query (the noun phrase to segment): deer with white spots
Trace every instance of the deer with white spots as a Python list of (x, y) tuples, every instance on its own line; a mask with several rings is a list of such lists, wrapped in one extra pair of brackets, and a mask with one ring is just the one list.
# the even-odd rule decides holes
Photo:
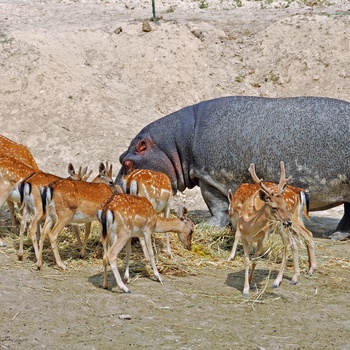
[[(22, 218), (20, 233), (20, 240), (19, 249), (17, 253), (19, 260), (23, 260), (23, 245), (25, 228), (30, 214), (34, 215), (33, 216), (28, 228), (28, 231), (32, 241), (35, 253), (37, 259), (39, 253), (38, 240), (40, 236), (40, 223), (44, 220), (45, 216), (43, 209), (40, 192), (42, 187), (62, 178), (54, 174), (42, 172), (37, 172), (32, 174), (19, 183), (18, 188), (20, 196), (20, 203)], [(69, 162), (68, 169), (69, 176), (68, 179), (86, 181), (92, 172), (87, 173), (87, 167), (80, 167), (78, 172), (76, 172), (74, 166)]]
[[(34, 214), (28, 230), (33, 243), (35, 253), (37, 260), (39, 257), (39, 250), (37, 234), (40, 230), (40, 223), (45, 220), (45, 214), (41, 197), (42, 188), (57, 180), (62, 179), (61, 177), (52, 174), (40, 172), (42, 173), (34, 174), (19, 184), (19, 189), (21, 196), (21, 204), (24, 208), (23, 217), (26, 221), (28, 214)], [(112, 164), (110, 167), (106, 161), (106, 167), (101, 161), (99, 168), (99, 174), (91, 181), (94, 183), (104, 183), (112, 189), (115, 189), (112, 178)], [(93, 171), (87, 172), (87, 167), (80, 168), (78, 173), (76, 173), (72, 164), (70, 163), (68, 167), (68, 171), (70, 175), (67, 179), (76, 180), (87, 181)], [(91, 227), (91, 223), (85, 223), (85, 235), (83, 243), (80, 238), (79, 229), (75, 226), (73, 226), (73, 232), (76, 237), (81, 250), (80, 254), (83, 258), (85, 255), (86, 242), (90, 234)], [(23, 232), (20, 238), (20, 248), (18, 254), (19, 258), (23, 259)]]
[[(13, 203), (20, 203), (20, 195), (18, 189), (18, 184), (23, 180), (31, 175), (35, 173), (40, 172), (40, 170), (32, 168), (12, 158), (6, 157), (0, 157), (0, 207), (7, 201), (10, 209), (12, 225), (16, 225), (14, 213), (14, 207)], [(24, 223), (21, 223), (21, 226), (20, 230), (24, 230)], [(0, 246), (6, 246), (6, 244), (0, 241)]]
[[(124, 176), (121, 182), (121, 187), (124, 193), (131, 194), (147, 198), (149, 200), (157, 214), (162, 214), (167, 219), (170, 215), (170, 208), (172, 196), (172, 189), (169, 177), (165, 173), (144, 169), (137, 169)], [(171, 259), (172, 253), (170, 243), (169, 234), (166, 232), (166, 250), (167, 254)], [(148, 253), (145, 247), (143, 238), (140, 235), (140, 241), (146, 258), (148, 258)]]
[[(312, 232), (305, 227), (303, 220), (303, 215), (309, 219), (308, 202), (308, 194), (301, 188), (291, 185), (287, 185), (283, 193), (283, 197), (286, 203), (287, 209), (291, 216), (292, 226), (306, 237), (305, 243), (307, 248), (309, 264), (307, 274), (311, 275), (316, 267), (316, 261)], [(238, 218), (241, 214), (244, 202), (257, 192), (261, 188), (258, 183), (253, 184), (243, 183), (233, 194), (230, 189), (228, 194), (229, 204), (229, 211), (232, 227), (236, 227)], [(297, 247), (294, 243), (292, 246), (295, 271), (292, 281), (296, 283), (299, 272), (298, 256), (297, 251)], [(233, 247), (230, 255), (228, 261), (234, 260), (238, 243), (240, 239), (240, 232), (237, 230), (235, 237)], [(262, 184), (271, 191), (277, 191), (277, 187), (278, 185), (272, 182), (264, 182)]]
[[(250, 166), (249, 171), (254, 181), (259, 185), (260, 189), (256, 192), (248, 199), (243, 204), (237, 222), (237, 233), (241, 238), (244, 250), (245, 266), (245, 277), (243, 295), (248, 296), (251, 282), (257, 262), (256, 258), (253, 262), (250, 274), (249, 273), (249, 267), (250, 263), (249, 254), (250, 243), (257, 242), (255, 257), (257, 258), (264, 242), (267, 238), (269, 234), (278, 222), (281, 222), (284, 228), (290, 227), (292, 224), (291, 214), (287, 211), (287, 205), (283, 195), (286, 190), (286, 186), (292, 177), (285, 179), (285, 170), (284, 163), (280, 161), (281, 171), (281, 175), (279, 183), (275, 192), (263, 184), (262, 179), (259, 179), (255, 172), (255, 167), (253, 163)], [(278, 287), (281, 283), (287, 257), (287, 251), (289, 242), (284, 242), (284, 251), (281, 266), (278, 275), (273, 284), (274, 287)], [(293, 278), (297, 278), (298, 271), (294, 271)], [(282, 240), (284, 240), (284, 235), (281, 234)]]
[(2, 135), (0, 135), (0, 157), (4, 157), (3, 156), (12, 158), (34, 169), (39, 169), (37, 164), (33, 156), (27, 147), (21, 144), (15, 142), (7, 138)]
[[(11, 158), (35, 170), (39, 170), (38, 166), (33, 156), (30, 151), (27, 147), (21, 144), (15, 142), (9, 139), (2, 135), (0, 135), (0, 157), (6, 157)], [(14, 200), (13, 202), (10, 198), (6, 201), (10, 212), (11, 220), (11, 224), (13, 227), (17, 227), (17, 223), (15, 217), (14, 204)]]
[[(43, 206), (43, 210), (46, 215), (45, 222), (42, 230), (37, 261), (37, 268), (41, 270), (43, 262), (42, 255), (44, 242), (47, 235), (48, 235), (57, 265), (62, 269), (66, 269), (65, 265), (62, 261), (58, 251), (57, 242), (58, 236), (65, 226), (72, 223), (81, 224), (88, 224), (97, 220), (96, 214), (102, 203), (119, 189), (112, 189), (107, 185), (103, 183), (93, 183), (63, 179), (55, 181), (42, 189), (41, 195)], [(85, 243), (88, 238), (85, 236)]]
[(118, 255), (122, 248), (126, 245), (126, 263), (124, 279), (128, 284), (129, 281), (129, 263), (132, 237), (143, 237), (149, 256), (155, 277), (162, 283), (163, 280), (156, 267), (151, 241), (152, 232), (177, 232), (184, 248), (190, 250), (193, 230), (193, 222), (185, 216), (188, 210), (184, 209), (181, 218), (165, 218), (158, 216), (151, 203), (145, 198), (127, 194), (118, 194), (112, 196), (105, 201), (98, 212), (98, 218), (101, 224), (101, 234), (104, 253), (103, 257), (104, 273), (104, 288), (108, 288), (107, 273), (107, 265), (110, 265), (118, 285), (120, 289), (129, 294), (130, 291), (123, 281), (118, 270), (116, 263)]

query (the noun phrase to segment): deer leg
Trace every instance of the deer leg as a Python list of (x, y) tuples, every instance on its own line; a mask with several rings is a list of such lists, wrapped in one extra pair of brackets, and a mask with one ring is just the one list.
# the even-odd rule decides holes
[(80, 237), (80, 230), (78, 225), (74, 224), (72, 226), (71, 224), (72, 231), (77, 241), (79, 248), (82, 248), (83, 245)]
[(89, 236), (90, 236), (91, 228), (92, 223), (90, 222), (86, 223), (85, 224), (85, 229), (84, 238), (81, 249), (80, 255), (83, 259), (85, 257), (86, 251), (86, 247)]
[(249, 282), (250, 284), (253, 278), (253, 276), (257, 263), (257, 259), (261, 250), (263, 243), (262, 245), (262, 240), (258, 240), (253, 262), (252, 263), (252, 268), (249, 277)]
[(8, 187), (5, 183), (3, 186), (0, 183), (0, 207), (2, 207), (7, 200), (10, 195), (12, 191), (15, 187), (9, 186)]
[(293, 239), (292, 238), (291, 246), (293, 258), (293, 264), (294, 272), (290, 282), (290, 284), (294, 285), (297, 284), (300, 273), (299, 262), (298, 247), (297, 242)]
[(127, 242), (129, 238), (127, 234), (123, 235), (118, 235), (118, 236), (113, 243), (111, 248), (110, 248), (108, 256), (108, 260), (116, 280), (118, 287), (126, 293), (130, 293), (130, 291), (124, 283), (120, 275), (116, 262), (118, 255), (121, 250), (125, 245)]
[(313, 273), (316, 268), (316, 259), (314, 245), (313, 237), (312, 232), (311, 232), (305, 227), (303, 223), (294, 226), (300, 231), (302, 231), (306, 238), (304, 239), (307, 248), (308, 258), (308, 269), (307, 274), (310, 275)]
[(309, 237), (306, 240), (306, 244), (307, 248), (309, 263), (309, 268), (307, 272), (308, 275), (311, 275), (314, 271), (316, 268), (316, 259), (314, 246), (314, 242), (312, 238), (313, 236), (311, 232), (310, 232), (304, 225), (299, 228)]
[[(168, 232), (166, 232), (166, 252), (168, 256), (170, 259), (174, 257), (173, 256), (170, 243), (170, 237)], [(170, 207), (171, 206), (167, 205), (164, 211), (164, 216), (165, 218), (169, 218), (170, 216)]]
[(24, 238), (24, 234), (26, 227), (27, 223), (28, 213), (25, 206), (20, 210), (21, 212), (22, 220), (20, 226), (20, 231), (19, 236), (20, 238), (19, 249), (17, 253), (18, 258), (21, 262), (23, 259), (23, 252)]
[[(12, 186), (10, 189), (5, 183), (2, 187), (0, 183), (0, 207), (2, 207), (2, 206), (5, 202), (9, 196), (12, 190)], [(6, 243), (4, 243), (1, 239), (0, 241), (0, 247), (6, 247)]]
[(313, 242), (307, 242), (306, 245), (307, 245), (307, 249), (309, 262), (309, 268), (307, 272), (308, 275), (311, 275), (314, 271), (316, 268), (316, 259), (314, 247)]
[(170, 259), (173, 258), (173, 255), (171, 250), (170, 241), (169, 233), (167, 231), (166, 236), (166, 243), (167, 247), (166, 250), (167, 254)]
[(249, 254), (249, 244), (242, 236), (242, 243), (244, 251), (244, 255), (245, 271), (245, 278), (244, 282), (243, 295), (244, 297), (248, 297), (250, 288), (249, 281), (249, 267), (250, 263)]
[(241, 236), (240, 232), (237, 229), (235, 236), (234, 242), (231, 253), (227, 261), (229, 261), (234, 260), (238, 244), (239, 240)]
[(69, 222), (70, 222), (71, 218), (67, 218), (69, 219), (63, 221), (63, 220), (60, 221), (58, 220), (53, 227), (51, 231), (48, 235), (50, 241), (51, 247), (53, 251), (56, 262), (56, 263), (61, 269), (66, 270), (67, 268), (63, 262), (62, 262), (58, 249), (57, 243), (57, 239), (59, 234)]
[(154, 275), (158, 280), (158, 281), (162, 283), (164, 281), (161, 275), (160, 275), (156, 266), (153, 249), (152, 247), (151, 236), (151, 230), (150, 232), (147, 228), (144, 232), (144, 236), (145, 242), (150, 258), (151, 263), (153, 270)]
[[(46, 218), (43, 228), (42, 228), (40, 237), (39, 246), (37, 257), (37, 261), (36, 266), (37, 264), (37, 268), (39, 271), (42, 267), (43, 263), (42, 255), (44, 242), (46, 238), (48, 232), (51, 228), (53, 223), (51, 218), (47, 215)], [(34, 248), (37, 237), (37, 233), (35, 229), (32, 229), (31, 235), (33, 242)], [(35, 227), (35, 225), (32, 226)], [(33, 220), (32, 223), (33, 225)]]
[(147, 247), (146, 247), (144, 238), (143, 236), (141, 237), (140, 235), (139, 239), (141, 246), (143, 252), (146, 260), (150, 260), (150, 259)]
[[(36, 211), (31, 222), (30, 223), (28, 229), (32, 242), (34, 248), (35, 254), (37, 261), (39, 260), (39, 255), (38, 234), (38, 229), (40, 233), (40, 223), (43, 217), (42, 212), (40, 211)], [(41, 238), (39, 238), (39, 243), (41, 240)]]
[(11, 224), (13, 228), (16, 228), (17, 224), (15, 215), (15, 211), (14, 202), (10, 200), (7, 200), (6, 202), (9, 209), (11, 220)]
[(103, 253), (104, 251), (103, 258), (104, 276), (104, 280), (103, 287), (104, 289), (108, 289), (108, 280), (107, 276), (108, 258), (109, 253), (108, 250), (108, 234), (107, 237), (102, 237)]
[(129, 266), (131, 251), (131, 239), (130, 237), (126, 243), (126, 250), (125, 265), (124, 282), (126, 283), (130, 283)]
[(279, 272), (273, 284), (273, 288), (278, 288), (282, 282), (283, 274), (286, 264), (288, 252), (288, 245), (285, 245), (283, 251), (282, 261), (280, 267)]

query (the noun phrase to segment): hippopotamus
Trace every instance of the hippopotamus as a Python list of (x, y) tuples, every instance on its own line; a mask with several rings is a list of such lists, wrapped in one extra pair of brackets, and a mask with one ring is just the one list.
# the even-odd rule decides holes
[(227, 190), (234, 191), (241, 183), (251, 182), (248, 167), (253, 162), (258, 170), (258, 176), (264, 180), (278, 182), (280, 173), (279, 164), (284, 161), (288, 176), (292, 175), (294, 185), (306, 189), (310, 196), (310, 211), (325, 210), (343, 204), (345, 208), (343, 217), (336, 228), (338, 240), (350, 236), (350, 103), (339, 99), (309, 96), (305, 97), (274, 98), (243, 96), (229, 96), (205, 101), (186, 107), (161, 118), (144, 127), (132, 140), (127, 151), (121, 154), (119, 160), (122, 165), (115, 183), (120, 184), (123, 176), (136, 168), (141, 168), (164, 172), (169, 176), (174, 193), (199, 186), (204, 200), (211, 214), (210, 224), (222, 226), (229, 222)]

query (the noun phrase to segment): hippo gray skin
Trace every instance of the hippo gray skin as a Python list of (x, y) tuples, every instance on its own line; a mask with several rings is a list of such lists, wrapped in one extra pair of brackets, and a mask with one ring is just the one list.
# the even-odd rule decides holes
[(350, 236), (350, 108), (350, 103), (337, 99), (314, 97), (271, 98), (240, 96), (232, 96), (205, 101), (189, 106), (155, 121), (143, 128), (131, 142), (128, 150), (119, 157), (122, 165), (115, 182), (119, 185), (123, 175), (136, 168), (144, 168), (166, 173), (171, 180), (174, 193), (198, 186), (212, 216), (210, 223), (221, 226), (225, 225), (229, 222), (227, 193), (230, 188), (233, 192), (242, 182), (252, 182), (248, 170), (250, 163), (255, 163), (258, 176), (266, 180), (278, 182), (280, 174), (280, 161), (283, 160), (286, 166), (286, 176), (293, 176), (292, 184), (310, 191), (310, 211), (329, 209), (344, 203), (344, 215), (336, 229), (335, 239), (344, 239)]

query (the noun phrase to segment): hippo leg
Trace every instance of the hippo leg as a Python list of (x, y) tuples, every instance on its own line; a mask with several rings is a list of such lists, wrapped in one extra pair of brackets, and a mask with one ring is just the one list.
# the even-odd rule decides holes
[(343, 217), (339, 223), (334, 233), (328, 237), (333, 241), (344, 240), (350, 238), (350, 203), (345, 201), (344, 206), (344, 213)]
[(205, 182), (199, 180), (199, 185), (201, 190), (202, 196), (212, 216), (212, 217), (208, 222), (209, 225), (213, 225), (221, 227), (222, 226), (226, 226), (229, 224), (228, 203), (227, 196), (225, 196), (220, 192), (216, 189)]

